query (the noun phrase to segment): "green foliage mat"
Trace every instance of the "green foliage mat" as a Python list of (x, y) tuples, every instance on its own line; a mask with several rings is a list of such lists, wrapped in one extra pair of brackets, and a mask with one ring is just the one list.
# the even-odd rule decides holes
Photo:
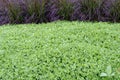
[[(120, 67), (120, 24), (116, 23), (117, 24), (113, 24), (98, 22), (100, 23), (82, 22), (73, 22), (61, 21), (57, 21), (57, 22), (38, 24), (33, 24), (11, 25), (5, 25), (0, 27), (0, 80), (108, 80), (105, 78), (100, 77), (101, 72), (105, 72), (106, 66), (111, 65), (113, 68), (113, 72), (117, 72)], [(116, 75), (110, 80), (118, 80), (120, 79), (120, 75)]]

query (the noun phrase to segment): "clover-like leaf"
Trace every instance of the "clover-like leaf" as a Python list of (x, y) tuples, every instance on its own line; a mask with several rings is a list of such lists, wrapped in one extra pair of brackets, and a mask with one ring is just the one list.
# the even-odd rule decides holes
[(109, 76), (105, 73), (101, 73), (100, 76), (102, 77), (104, 77)]
[(110, 64), (108, 67), (107, 65), (106, 72), (109, 77), (112, 73), (112, 68)]
[(115, 74), (116, 73), (112, 73), (111, 76), (114, 76)]

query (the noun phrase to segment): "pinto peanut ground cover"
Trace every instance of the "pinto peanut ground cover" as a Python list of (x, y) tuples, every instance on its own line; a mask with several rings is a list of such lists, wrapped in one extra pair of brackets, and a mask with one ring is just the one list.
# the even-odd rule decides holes
[[(118, 80), (120, 79), (120, 75), (118, 74), (120, 66), (120, 24), (113, 24), (98, 22), (100, 23), (82, 22), (73, 22), (61, 21), (57, 21), (57, 22), (38, 24), (33, 24), (11, 25), (4, 25), (0, 27), (0, 79), (3, 80), (111, 80)], [(113, 76), (109, 79), (105, 77), (100, 77), (101, 72), (104, 72), (106, 68), (107, 65), (111, 65), (115, 74), (114, 76)]]

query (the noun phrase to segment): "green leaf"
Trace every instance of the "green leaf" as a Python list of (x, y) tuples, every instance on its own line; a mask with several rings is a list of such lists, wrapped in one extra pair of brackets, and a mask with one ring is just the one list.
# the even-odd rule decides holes
[(111, 75), (112, 71), (111, 65), (107, 66), (106, 72), (108, 75), (109, 77)]
[(111, 76), (114, 76), (115, 74), (116, 73), (112, 73)]
[(100, 76), (102, 77), (106, 77), (108, 75), (105, 73), (101, 73)]

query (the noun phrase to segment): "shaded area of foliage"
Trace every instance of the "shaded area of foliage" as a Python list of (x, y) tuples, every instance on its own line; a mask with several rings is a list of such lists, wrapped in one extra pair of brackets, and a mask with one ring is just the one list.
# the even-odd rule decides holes
[(91, 21), (105, 21), (116, 22), (120, 22), (120, 0), (0, 0), (0, 24), (11, 23), (34, 23), (49, 22), (57, 20), (70, 20)]

